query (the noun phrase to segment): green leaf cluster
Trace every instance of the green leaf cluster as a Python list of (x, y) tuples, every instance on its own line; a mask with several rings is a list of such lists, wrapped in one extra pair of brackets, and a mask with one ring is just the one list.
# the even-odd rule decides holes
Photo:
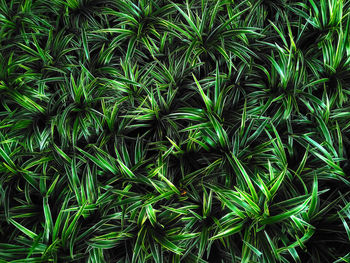
[(289, 263), (350, 262), (350, 0), (241, 0), (50, 0), (0, 0), (0, 263), (11, 262), (168, 263), (224, 263), (228, 262), (259, 263)]

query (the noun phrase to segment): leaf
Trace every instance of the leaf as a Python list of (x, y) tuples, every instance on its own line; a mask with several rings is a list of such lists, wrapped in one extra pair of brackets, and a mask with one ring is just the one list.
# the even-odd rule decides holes
[(84, 28), (82, 30), (82, 40), (84, 52), (85, 55), (87, 60), (88, 60), (90, 59), (89, 52), (90, 54), (89, 50), (87, 38), (86, 32)]
[[(68, 228), (64, 229), (62, 233), (62, 238), (64, 244), (68, 237), (68, 236), (72, 235), (74, 231), (74, 229), (78, 220), (84, 211), (86, 204), (85, 202), (79, 209), (79, 210), (74, 217), (72, 221), (69, 225)], [(69, 220), (65, 221), (68, 222), (68, 221)]]
[(123, 173), (129, 177), (131, 178), (135, 177), (134, 173), (121, 161), (119, 159), (117, 160), (121, 167)]
[(33, 239), (38, 237), (38, 235), (27, 228), (20, 224), (14, 220), (10, 218), (8, 219), (10, 223), (11, 223), (18, 229), (23, 233), (29, 237)]
[(223, 231), (221, 231), (216, 235), (210, 238), (209, 240), (213, 240), (226, 237), (234, 234), (239, 232), (239, 230), (240, 232), (243, 226), (243, 223), (241, 223), (236, 226), (229, 228)]
[(212, 108), (213, 104), (211, 100), (209, 98), (204, 92), (201, 86), (196, 78), (194, 74), (192, 74), (193, 78), (194, 79), (200, 94), (206, 106), (208, 112), (210, 113), (212, 112)]
[(152, 225), (152, 226), (156, 226), (155, 225), (157, 222), (155, 211), (152, 206), (153, 205), (150, 204), (146, 205), (146, 212), (149, 219)]
[(181, 255), (182, 255), (185, 250), (186, 249), (181, 248), (177, 246), (167, 238), (165, 237), (159, 238), (155, 236), (154, 237), (154, 238), (161, 246), (170, 251), (176, 254)]
[(53, 228), (53, 222), (51, 212), (51, 210), (49, 206), (48, 197), (44, 197), (43, 200), (43, 206), (45, 221), (45, 227), (44, 236), (47, 241), (48, 241), (51, 234), (52, 234)]
[[(234, 169), (242, 175), (244, 179), (247, 184), (254, 202), (257, 202), (258, 200), (258, 196), (255, 189), (249, 176), (240, 162), (234, 154), (231, 154), (231, 155), (237, 166), (237, 168), (234, 167)], [(238, 167), (238, 171), (237, 169)]]
[(316, 174), (314, 174), (314, 179), (312, 191), (311, 200), (308, 213), (309, 218), (312, 218), (313, 214), (314, 216), (317, 211), (318, 202), (318, 180)]
[(202, 36), (194, 22), (192, 21), (191, 17), (186, 14), (179, 6), (174, 3), (172, 3), (172, 4), (180, 13), (186, 20), (190, 26), (192, 31), (195, 32), (199, 40), (200, 39), (201, 41)]
[(244, 240), (243, 239), (244, 244), (248, 246), (252, 252), (253, 252), (259, 257), (260, 257), (264, 254), (256, 248), (255, 247)]
[(277, 215), (268, 217), (264, 219), (260, 222), (262, 225), (267, 224), (271, 224), (279, 222), (289, 218), (292, 216), (297, 214), (306, 209), (311, 199), (311, 196), (304, 201), (304, 203), (285, 212)]
[(117, 170), (109, 161), (105, 159), (101, 156), (97, 154), (96, 157), (85, 151), (77, 147), (76, 146), (77, 150), (78, 150), (82, 153), (92, 161), (98, 166), (106, 171), (110, 171), (113, 174), (117, 174)]
[(3, 150), (1, 146), (0, 148), (0, 155), (2, 159), (6, 162), (7, 162), (7, 163), (12, 169), (16, 169), (16, 166), (10, 157), (4, 150), (4, 148)]
[(285, 167), (285, 168), (281, 173), (276, 179), (275, 182), (270, 189), (270, 192), (271, 196), (274, 196), (277, 191), (282, 183), (287, 170), (287, 167)]

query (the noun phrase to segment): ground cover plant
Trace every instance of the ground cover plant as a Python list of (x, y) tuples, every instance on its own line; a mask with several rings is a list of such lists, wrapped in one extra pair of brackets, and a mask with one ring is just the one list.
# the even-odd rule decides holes
[(0, 262), (106, 262), (155, 263), (292, 262), (308, 263), (331, 262), (350, 262), (350, 102), (350, 46), (349, 42), (350, 0), (183, 0), (0, 0)]

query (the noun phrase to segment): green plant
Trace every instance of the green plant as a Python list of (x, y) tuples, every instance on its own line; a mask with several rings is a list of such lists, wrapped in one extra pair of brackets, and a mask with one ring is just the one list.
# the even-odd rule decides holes
[(97, 0), (0, 0), (0, 262), (132, 262), (180, 262), (197, 263), (255, 262), (259, 263), (288, 262), (312, 263), (325, 262), (350, 262), (350, 197), (350, 58), (350, 0), (281, 0), (277, 1), (259, 0), (184, 0)]

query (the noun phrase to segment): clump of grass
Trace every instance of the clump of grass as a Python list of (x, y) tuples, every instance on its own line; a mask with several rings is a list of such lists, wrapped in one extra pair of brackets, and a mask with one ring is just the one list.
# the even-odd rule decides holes
[(350, 262), (350, 162), (350, 86), (349, 1), (335, 0), (264, 1), (192, 0), (181, 1), (155, 0), (51, 0), (0, 0), (0, 262), (203, 262), (296, 262), (305, 263), (334, 262)]

